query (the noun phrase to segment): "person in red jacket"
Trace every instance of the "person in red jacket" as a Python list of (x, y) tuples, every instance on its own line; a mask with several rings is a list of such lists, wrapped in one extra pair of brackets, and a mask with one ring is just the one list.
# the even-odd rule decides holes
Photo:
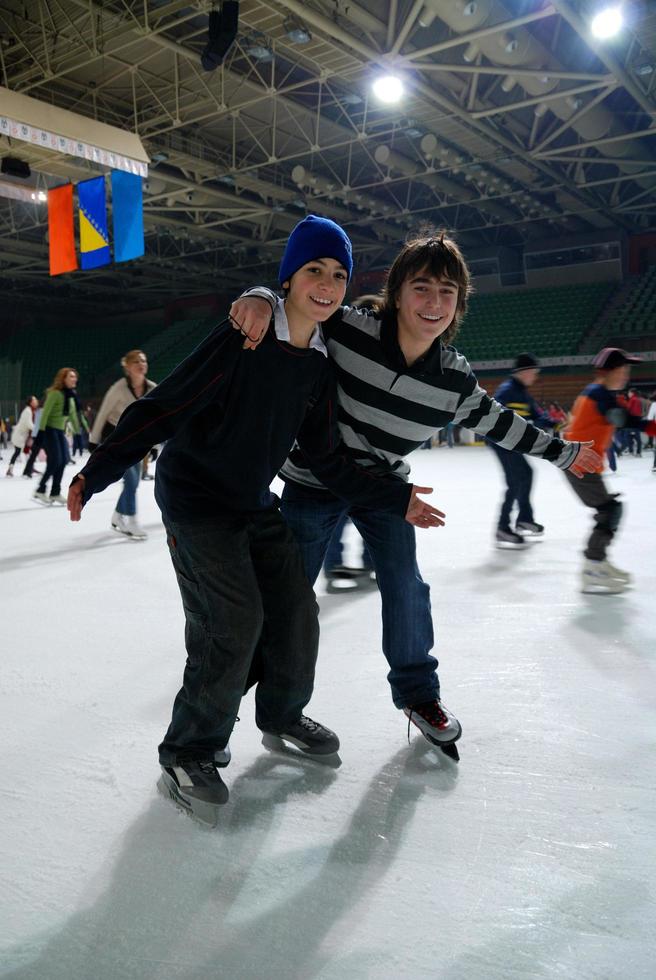
[[(635, 388), (630, 388), (628, 392), (628, 411), (633, 416), (642, 417), (644, 413), (642, 400), (639, 396)], [(642, 443), (640, 430), (629, 428), (627, 431), (628, 440), (627, 438), (629, 452), (633, 455), (635, 446), (635, 455), (641, 457)]]
[[(574, 404), (567, 438), (573, 440), (593, 440), (593, 448), (603, 461), (610, 445), (616, 428), (633, 429), (656, 435), (656, 423), (632, 414), (621, 402), (617, 392), (622, 391), (628, 383), (631, 364), (641, 362), (640, 358), (631, 355), (621, 349), (608, 347), (600, 351), (593, 360), (596, 373), (594, 382), (586, 387)], [(607, 550), (617, 531), (621, 519), (622, 505), (617, 499), (618, 494), (608, 492), (601, 474), (603, 463), (597, 472), (586, 472), (581, 479), (572, 479), (567, 471), (565, 476), (580, 500), (587, 506), (595, 510), (595, 525), (584, 552), (585, 560), (582, 575), (582, 592), (595, 594), (610, 594), (622, 592), (631, 582), (630, 574), (612, 565), (606, 558)]]

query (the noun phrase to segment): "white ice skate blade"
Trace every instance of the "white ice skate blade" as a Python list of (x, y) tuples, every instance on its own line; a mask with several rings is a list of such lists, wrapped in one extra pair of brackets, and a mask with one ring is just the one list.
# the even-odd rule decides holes
[(584, 594), (593, 595), (611, 595), (620, 594), (627, 590), (627, 584), (617, 579), (611, 584), (605, 585), (585, 584), (580, 591)]
[(499, 541), (495, 542), (497, 548), (503, 550), (521, 550), (529, 547), (528, 543), (525, 541), (521, 543), (507, 542)]
[(307, 759), (325, 766), (332, 768), (339, 768), (342, 763), (340, 756), (337, 752), (321, 754), (313, 753), (293, 739), (284, 739), (277, 735), (267, 733), (263, 733), (262, 739), (262, 743), (264, 747), (271, 751), (277, 752), (300, 759)]
[(162, 773), (157, 782), (157, 788), (164, 797), (171, 800), (177, 808), (202, 826), (209, 828), (215, 828), (218, 822), (219, 806), (202, 801), (189, 799), (183, 796), (175, 783), (166, 773)]

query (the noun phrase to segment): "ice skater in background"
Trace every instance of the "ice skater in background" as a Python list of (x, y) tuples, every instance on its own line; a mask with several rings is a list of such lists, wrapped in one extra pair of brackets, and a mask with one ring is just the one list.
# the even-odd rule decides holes
[[(386, 473), (407, 480), (410, 468), (404, 458), (438, 430), (453, 422), (487, 436), (507, 449), (540, 457), (581, 474), (597, 464), (598, 458), (587, 446), (554, 438), (492, 399), (479, 385), (466, 359), (451, 345), (466, 310), (471, 275), (456, 243), (443, 234), (407, 242), (390, 268), (381, 309), (376, 314), (343, 307), (328, 319), (322, 329), (337, 370), (340, 430), (349, 454), (373, 476)], [(394, 703), (428, 740), (457, 757), (455, 742), (461, 735), (461, 724), (442, 701), (435, 657), (430, 654), (434, 642), (429, 587), (422, 579), (417, 563), (414, 529), (393, 514), (368, 512), (349, 506), (330, 492), (304, 455), (295, 449), (280, 472), (285, 481), (281, 510), (299, 542), (310, 582), (317, 579), (334, 527), (347, 511), (365, 542), (374, 565), (382, 602), (383, 650), (389, 666), (388, 678)], [(256, 344), (283, 301), (270, 290), (260, 286), (235, 302), (230, 312), (249, 337), (247, 344)], [(254, 408), (246, 403), (242, 409), (250, 415)]]
[[(64, 367), (58, 371), (47, 393), (40, 420), (40, 430), (43, 434), (44, 446), (47, 456), (47, 467), (32, 498), (44, 505), (58, 504), (66, 505), (66, 498), (61, 495), (61, 483), (65, 467), (70, 457), (64, 430), (70, 419), (77, 428), (82, 410), (75, 390), (78, 379), (77, 372), (73, 368)], [(48, 480), (52, 480), (50, 494), (47, 493)]]
[(581, 480), (572, 479), (569, 473), (564, 473), (572, 488), (583, 504), (595, 511), (595, 524), (584, 551), (584, 564), (582, 572), (582, 592), (594, 594), (613, 594), (623, 592), (631, 581), (631, 574), (614, 566), (607, 560), (607, 551), (618, 529), (622, 514), (622, 503), (617, 499), (619, 494), (609, 492), (602, 477), (603, 459), (617, 428), (634, 430), (639, 434), (656, 435), (656, 422), (632, 415), (618, 402), (617, 393), (625, 388), (630, 376), (630, 365), (641, 360), (621, 349), (608, 347), (600, 351), (592, 362), (595, 369), (595, 381), (586, 387), (576, 400), (567, 432), (569, 438), (591, 440), (601, 460), (595, 472), (586, 473)]
[(35, 396), (31, 396), (27, 399), (18, 421), (13, 427), (11, 440), (14, 450), (9, 463), (6, 474), (7, 477), (13, 477), (13, 470), (17, 460), (30, 438), (34, 422), (34, 414), (38, 405), (38, 400)]
[[(148, 363), (146, 354), (137, 348), (125, 354), (121, 361), (125, 376), (110, 387), (104, 397), (90, 433), (89, 448), (93, 451), (108, 436), (114, 431), (123, 412), (127, 407), (150, 392), (156, 387), (155, 383), (147, 378)], [(113, 530), (135, 540), (143, 540), (147, 538), (147, 534), (139, 524), (137, 518), (137, 492), (141, 476), (141, 461), (127, 469), (123, 476), (123, 489), (111, 519), (111, 526)]]
[(302, 712), (312, 696), (319, 631), (316, 599), (304, 570), (299, 549), (269, 488), (293, 444), (344, 504), (383, 509), (423, 527), (442, 525), (444, 515), (417, 497), (417, 489), (387, 475), (367, 474), (349, 459), (340, 444), (333, 405), (334, 381), (318, 324), (339, 309), (352, 271), (351, 243), (343, 230), (331, 221), (310, 215), (293, 230), (283, 257), (279, 278), (287, 296), (276, 312), (275, 324), (258, 351), (242, 350), (242, 337), (227, 323), (221, 324), (163, 382), (125, 410), (113, 434), (95, 451), (68, 491), (71, 520), (80, 520), (83, 503), (142, 460), (150, 446), (164, 442), (156, 470), (155, 490), (185, 611), (187, 660), (182, 688), (175, 699), (171, 723), (159, 749), (163, 788), (175, 801), (209, 823), (216, 822), (216, 807), (226, 802), (229, 794), (217, 767), (229, 762), (228, 742), (251, 669), (254, 651), (262, 633), (266, 636), (266, 654), (259, 664), (255, 697), (257, 726), (277, 745), (288, 743), (309, 755), (333, 754), (340, 747), (337, 735)]
[[(506, 482), (506, 490), (496, 528), (496, 543), (499, 548), (522, 548), (526, 546), (525, 536), (542, 537), (545, 526), (535, 521), (530, 495), (533, 481), (533, 470), (525, 457), (517, 452), (511, 452), (487, 438), (488, 445), (495, 453), (502, 467)], [(528, 390), (537, 380), (540, 370), (539, 360), (532, 354), (526, 351), (517, 356), (512, 373), (494, 392), (494, 399), (542, 429), (553, 429), (556, 424), (549, 414), (542, 411)], [(518, 509), (514, 530), (511, 526), (511, 515), (516, 502)]]

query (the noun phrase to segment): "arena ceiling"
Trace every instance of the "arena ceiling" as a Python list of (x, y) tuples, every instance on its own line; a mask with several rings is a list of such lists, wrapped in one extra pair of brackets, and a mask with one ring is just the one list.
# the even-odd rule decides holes
[[(11, 90), (138, 134), (151, 160), (144, 195), (146, 256), (129, 264), (48, 279), (46, 206), (0, 198), (0, 276), (5, 300), (69, 306), (72, 300), (88, 312), (155, 306), (174, 296), (232, 290), (252, 281), (274, 281), (283, 243), (294, 224), (309, 210), (326, 214), (345, 224), (354, 241), (360, 270), (383, 268), (409, 233), (429, 227), (452, 228), (470, 255), (482, 249), (617, 227), (632, 232), (654, 227), (656, 176), (656, 5), (651, 1), (624, 3), (626, 27), (614, 42), (594, 41), (587, 25), (603, 0), (491, 0), (241, 0), (237, 36), (219, 68), (205, 72), (200, 61), (208, 39), (208, 14), (219, 5), (181, 0), (3, 0), (0, 12), (0, 84)], [(104, 172), (100, 165), (0, 137), (0, 152), (29, 162), (37, 189)], [(402, 74), (407, 94), (398, 106), (385, 106), (371, 94), (372, 79), (383, 69)]]

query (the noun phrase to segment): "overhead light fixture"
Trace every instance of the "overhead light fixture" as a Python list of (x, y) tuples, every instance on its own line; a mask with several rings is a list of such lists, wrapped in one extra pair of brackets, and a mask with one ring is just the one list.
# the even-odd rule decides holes
[(402, 80), (397, 75), (385, 75), (376, 79), (372, 86), (373, 93), (380, 101), (386, 104), (394, 104), (399, 102), (403, 96), (404, 92), (404, 88)]
[(267, 37), (262, 31), (252, 31), (244, 40), (244, 49), (249, 56), (260, 62), (271, 62), (273, 59), (273, 52)]
[(298, 44), (308, 44), (312, 39), (312, 35), (309, 29), (291, 14), (283, 21), (283, 28), (286, 33), (287, 38), (292, 42)]
[(623, 26), (623, 16), (621, 6), (612, 6), (602, 10), (591, 20), (591, 31), (593, 36), (600, 40), (607, 40), (617, 35)]
[(637, 65), (634, 70), (636, 75), (642, 76), (646, 76), (650, 74), (654, 71), (654, 64), (648, 62)]

